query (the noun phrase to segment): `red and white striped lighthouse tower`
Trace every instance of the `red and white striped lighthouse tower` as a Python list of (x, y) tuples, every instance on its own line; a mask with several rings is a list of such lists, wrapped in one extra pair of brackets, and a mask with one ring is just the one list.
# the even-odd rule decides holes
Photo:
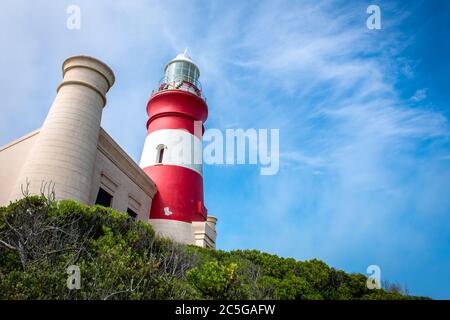
[[(185, 51), (165, 65), (164, 76), (157, 90), (152, 93), (147, 106), (148, 119), (147, 124), (147, 135), (141, 159), (140, 166), (156, 184), (158, 190), (152, 203), (149, 220), (157, 233), (183, 243), (192, 243), (204, 246), (214, 246), (215, 238), (215, 218), (208, 219), (207, 210), (204, 205), (202, 167), (202, 147), (203, 123), (207, 120), (208, 110), (205, 100), (202, 96), (201, 87), (198, 79), (200, 74), (199, 69)], [(207, 235), (213, 231), (214, 235), (213, 239)]]

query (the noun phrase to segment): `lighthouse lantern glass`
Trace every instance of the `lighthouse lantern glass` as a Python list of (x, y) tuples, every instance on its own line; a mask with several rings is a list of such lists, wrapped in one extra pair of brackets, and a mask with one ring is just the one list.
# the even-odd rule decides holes
[(175, 61), (167, 66), (165, 73), (165, 81), (168, 83), (177, 82), (181, 82), (185, 81), (190, 83), (196, 86), (198, 79), (199, 75), (199, 71), (197, 67), (193, 64), (189, 62), (183, 61)]

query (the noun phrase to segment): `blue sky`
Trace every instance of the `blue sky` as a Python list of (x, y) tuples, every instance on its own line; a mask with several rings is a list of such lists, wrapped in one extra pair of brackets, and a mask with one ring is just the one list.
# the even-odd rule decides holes
[[(162, 74), (163, 65), (186, 47), (201, 69), (201, 80), (210, 110), (206, 128), (257, 128), (280, 128), (280, 172), (273, 176), (261, 176), (259, 167), (250, 165), (204, 166), (206, 204), (210, 214), (218, 216), (218, 247), (225, 250), (251, 248), (301, 260), (318, 258), (333, 266), (347, 271), (364, 273), (370, 264), (380, 265), (383, 279), (406, 284), (411, 294), (450, 299), (450, 89), (450, 43), (447, 32), (450, 26), (450, 3), (446, 1), (259, 1), (27, 1), (7, 0), (0, 4), (0, 26), (1, 56), (0, 91), (2, 98), (0, 124), (0, 146), (41, 126), (55, 94), (55, 89), (61, 78), (61, 62), (70, 55), (86, 54), (103, 59), (115, 71), (117, 82), (108, 95), (108, 104), (103, 113), (102, 125), (135, 160), (139, 161), (145, 137), (146, 103)], [(382, 30), (366, 29), (366, 8), (371, 4), (380, 5), (382, 17)], [(72, 3), (81, 7), (81, 30), (68, 30), (66, 9)]]

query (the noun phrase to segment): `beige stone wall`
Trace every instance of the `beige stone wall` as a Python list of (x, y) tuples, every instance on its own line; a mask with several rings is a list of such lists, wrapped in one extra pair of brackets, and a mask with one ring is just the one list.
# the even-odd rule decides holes
[(111, 207), (117, 210), (125, 212), (129, 208), (138, 214), (138, 219), (146, 221), (149, 219), (149, 214), (152, 200), (156, 192), (156, 187), (153, 182), (145, 173), (120, 147), (102, 128), (99, 137), (98, 149), (92, 183), (90, 193), (90, 199), (88, 204), (94, 204), (100, 187), (102, 188), (113, 196)]
[(173, 220), (157, 219), (151, 219), (149, 220), (155, 231), (160, 236), (167, 237), (179, 242), (187, 244), (193, 244), (201, 247), (210, 248), (216, 248), (216, 239), (217, 235), (215, 225), (218, 220), (214, 217), (208, 217), (208, 221), (204, 222), (194, 222), (190, 223)]
[(4, 206), (9, 204), (9, 196), (16, 184), (16, 180), (24, 163), (25, 163), (30, 151), (36, 140), (39, 130), (36, 130), (0, 148), (0, 206)]
[(207, 222), (193, 222), (192, 227), (194, 239), (194, 244), (201, 247), (210, 248), (216, 248), (216, 242), (217, 234), (216, 229), (217, 217), (209, 216)]
[(191, 223), (174, 220), (160, 219), (148, 219), (156, 233), (160, 236), (169, 238), (182, 243), (189, 244), (193, 244), (195, 243), (193, 235), (192, 225)]
[(89, 203), (93, 175), (97, 152), (97, 148), (102, 110), (106, 102), (105, 94), (114, 83), (114, 73), (101, 61), (85, 56), (76, 56), (66, 60), (63, 65), (63, 80), (58, 88), (56, 97), (37, 138), (19, 174), (10, 196), (10, 200), (21, 198), (20, 185), (30, 179), (30, 192), (38, 195), (42, 181), (54, 181), (57, 199), (74, 199), (83, 203)]

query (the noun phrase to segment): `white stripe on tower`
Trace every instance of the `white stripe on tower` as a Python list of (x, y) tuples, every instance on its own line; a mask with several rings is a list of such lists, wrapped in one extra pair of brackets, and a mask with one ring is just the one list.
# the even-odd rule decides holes
[(159, 164), (159, 151), (162, 147), (164, 150), (162, 157), (162, 164), (165, 164), (181, 166), (195, 171), (202, 176), (202, 143), (200, 139), (194, 135), (182, 129), (162, 129), (160, 130), (154, 131), (147, 135), (144, 146), (140, 163), (140, 167), (143, 168)]

